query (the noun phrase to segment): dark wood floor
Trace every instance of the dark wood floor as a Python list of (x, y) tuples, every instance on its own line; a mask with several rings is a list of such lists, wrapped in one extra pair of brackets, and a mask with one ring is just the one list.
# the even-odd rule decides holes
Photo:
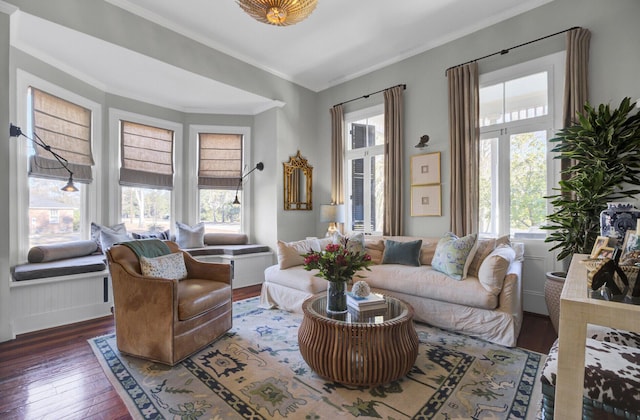
[[(0, 419), (131, 419), (124, 405), (107, 379), (87, 342), (89, 338), (114, 332), (113, 316), (37, 332), (20, 335), (14, 340), (0, 344)], [(525, 313), (522, 329), (518, 342), (520, 347), (546, 354), (557, 336), (548, 317)], [(234, 290), (234, 301), (259, 295), (260, 285)]]

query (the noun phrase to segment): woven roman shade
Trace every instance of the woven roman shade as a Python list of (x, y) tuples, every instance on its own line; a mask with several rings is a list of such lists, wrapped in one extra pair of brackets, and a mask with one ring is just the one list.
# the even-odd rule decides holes
[[(92, 179), (92, 168), (93, 162), (91, 143), (91, 110), (31, 87), (32, 112), (34, 139), (36, 135), (54, 151), (68, 161), (69, 170), (73, 172), (73, 181), (83, 183), (90, 183)], [(69, 179), (69, 174), (49, 152), (41, 147), (34, 145), (35, 154), (30, 157), (29, 168), (29, 176), (65, 180)]]
[(242, 175), (242, 142), (243, 136), (240, 134), (231, 134), (199, 133), (199, 153), (198, 184), (199, 188), (206, 189), (216, 189), (235, 190), (238, 186), (239, 181)]
[(146, 188), (173, 189), (173, 151), (174, 131), (127, 121), (121, 121), (121, 154), (120, 185)]

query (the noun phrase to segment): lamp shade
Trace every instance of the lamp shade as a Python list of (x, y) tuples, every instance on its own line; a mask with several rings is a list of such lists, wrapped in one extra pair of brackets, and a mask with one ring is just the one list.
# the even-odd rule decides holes
[(328, 204), (330, 205), (320, 205), (320, 212), (321, 222), (344, 223), (343, 205)]

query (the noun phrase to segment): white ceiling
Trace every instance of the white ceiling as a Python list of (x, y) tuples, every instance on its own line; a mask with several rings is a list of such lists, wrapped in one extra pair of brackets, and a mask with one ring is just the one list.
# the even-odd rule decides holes
[[(234, 0), (105, 0), (111, 3), (285, 79), (317, 92), (435, 47), (539, 6), (552, 0), (371, 0), (318, 0), (318, 5), (309, 18), (293, 26), (277, 27), (257, 22), (243, 12)], [(264, 98), (157, 61), (151, 58), (17, 11), (12, 16), (12, 45), (48, 62), (75, 76), (109, 92), (187, 112), (203, 112), (237, 114), (255, 114), (271, 107), (283, 105), (274, 98)], [(147, 68), (154, 68), (153, 78), (147, 77)], [(121, 64), (127, 62), (126, 71)], [(69, 50), (68, 45), (77, 46)]]

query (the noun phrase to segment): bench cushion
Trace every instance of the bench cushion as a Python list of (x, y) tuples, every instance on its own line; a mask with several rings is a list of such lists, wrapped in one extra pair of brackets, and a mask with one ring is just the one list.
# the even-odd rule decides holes
[(78, 274), (104, 271), (107, 266), (102, 254), (88, 255), (90, 256), (79, 257), (40, 263), (29, 263), (15, 266), (13, 269), (13, 276), (16, 281), (30, 280), (71, 275)]
[(183, 249), (194, 257), (200, 256), (221, 255), (241, 255), (265, 252), (270, 252), (269, 246), (253, 244), (247, 244), (245, 245), (215, 245), (198, 248)]

